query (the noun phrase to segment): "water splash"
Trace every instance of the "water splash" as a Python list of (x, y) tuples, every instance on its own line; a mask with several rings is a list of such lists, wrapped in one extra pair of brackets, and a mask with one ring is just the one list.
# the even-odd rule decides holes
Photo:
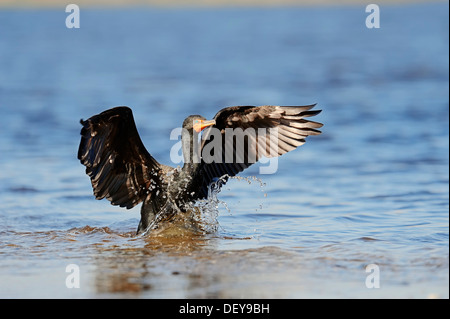
[(207, 199), (203, 199), (198, 201), (193, 205), (195, 209), (198, 209), (200, 213), (197, 216), (197, 220), (202, 227), (204, 233), (215, 233), (219, 228), (218, 216), (219, 214), (219, 207), (222, 205), (230, 214), (231, 212), (228, 207), (227, 203), (219, 199), (218, 195), (221, 189), (221, 185), (227, 181), (228, 175), (225, 175), (220, 178), (208, 186), (208, 195)]
[[(227, 173), (209, 185), (208, 190), (208, 197), (209, 198), (197, 201), (193, 206), (201, 212), (197, 216), (199, 224), (201, 224), (205, 233), (216, 233), (219, 229), (220, 226), (218, 220), (220, 206), (222, 207), (227, 211), (230, 216), (232, 212), (228, 205), (225, 201), (219, 199), (218, 196), (223, 185), (229, 179), (234, 179), (240, 181), (246, 181), (249, 185), (253, 182), (258, 182), (262, 192), (266, 184), (260, 179), (254, 176), (245, 177), (237, 176), (229, 176)], [(260, 204), (258, 209), (262, 209), (262, 204)], [(264, 197), (266, 197), (267, 193), (264, 193)]]
[[(184, 212), (179, 208), (173, 199), (169, 198), (164, 206), (154, 219), (142, 236), (152, 235), (179, 236), (198, 234), (213, 234), (217, 232), (220, 227), (218, 219), (220, 208), (224, 208), (232, 216), (232, 212), (228, 205), (225, 201), (219, 199), (218, 196), (223, 185), (230, 179), (234, 179), (240, 181), (246, 181), (249, 185), (257, 181), (262, 191), (266, 185), (262, 180), (254, 176), (246, 177), (224, 175), (208, 185), (208, 195), (207, 199), (198, 200), (194, 203), (189, 203), (184, 206)], [(262, 209), (263, 204), (259, 204), (255, 210)], [(172, 212), (177, 211), (180, 213), (167, 215), (167, 212)], [(263, 197), (267, 197), (266, 192)]]

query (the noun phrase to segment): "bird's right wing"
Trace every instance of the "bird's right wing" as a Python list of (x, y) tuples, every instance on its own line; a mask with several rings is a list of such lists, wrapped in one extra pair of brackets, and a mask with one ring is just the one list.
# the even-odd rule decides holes
[(85, 121), (80, 121), (83, 127), (81, 131), (81, 139), (78, 152), (78, 159), (86, 168), (86, 174), (90, 177), (95, 197), (99, 199), (107, 198), (114, 205), (129, 208), (133, 207), (145, 199), (149, 194), (157, 192), (161, 185), (160, 180), (161, 166), (146, 150), (139, 136), (131, 109), (127, 107), (115, 107), (92, 117)]
[[(214, 117), (216, 124), (205, 130), (205, 138), (202, 145), (202, 161), (195, 185), (201, 185), (200, 192), (196, 195), (198, 199), (207, 197), (208, 191), (208, 186), (222, 176), (234, 176), (256, 162), (263, 156), (268, 158), (282, 155), (305, 143), (305, 138), (310, 135), (317, 135), (321, 133), (318, 128), (323, 127), (321, 123), (304, 119), (319, 114), (321, 110), (311, 110), (316, 104), (304, 106), (273, 106), (269, 105), (257, 107), (253, 106), (235, 106), (222, 109)], [(218, 157), (216, 153), (214, 160), (207, 160), (206, 156), (210, 155), (209, 146), (213, 145), (215, 137), (211, 138), (213, 131), (220, 132), (222, 152)], [(235, 134), (235, 138), (227, 138), (227, 132)], [(220, 181), (219, 186), (226, 182), (227, 177)], [(239, 147), (238, 139), (246, 144)]]

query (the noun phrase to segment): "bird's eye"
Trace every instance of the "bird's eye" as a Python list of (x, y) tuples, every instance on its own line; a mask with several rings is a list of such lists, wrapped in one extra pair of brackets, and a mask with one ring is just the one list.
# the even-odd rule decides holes
[(199, 120), (194, 120), (194, 124), (198, 124), (199, 122)]

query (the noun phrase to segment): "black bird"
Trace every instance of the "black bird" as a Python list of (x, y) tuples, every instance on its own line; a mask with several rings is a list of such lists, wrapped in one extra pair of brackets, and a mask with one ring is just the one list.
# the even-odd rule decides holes
[[(307, 136), (320, 134), (319, 129), (323, 124), (304, 119), (319, 114), (321, 110), (311, 110), (316, 104), (304, 106), (235, 106), (221, 109), (210, 122), (200, 115), (191, 115), (184, 120), (181, 139), (184, 161), (183, 167), (178, 169), (158, 163), (144, 147), (137, 130), (131, 109), (125, 106), (112, 108), (92, 117), (85, 121), (81, 120), (81, 140), (78, 152), (78, 159), (86, 168), (86, 173), (90, 178), (96, 199), (107, 198), (111, 203), (129, 209), (142, 202), (141, 213), (137, 234), (143, 234), (150, 225), (154, 226), (162, 220), (167, 220), (186, 211), (185, 205), (208, 197), (208, 186), (215, 181), (219, 187), (225, 183), (230, 176), (234, 176), (264, 156), (268, 158), (279, 156), (292, 150), (303, 144)], [(197, 134), (207, 127), (199, 144)], [(234, 132), (236, 137), (227, 138), (228, 132)], [(212, 146), (222, 146), (220, 151)]]

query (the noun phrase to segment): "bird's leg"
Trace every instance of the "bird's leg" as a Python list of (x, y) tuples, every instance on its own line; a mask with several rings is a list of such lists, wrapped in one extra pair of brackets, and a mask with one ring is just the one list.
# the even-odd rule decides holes
[(150, 201), (145, 200), (142, 205), (141, 210), (141, 219), (138, 226), (137, 233), (136, 235), (139, 235), (145, 232), (154, 219), (156, 215), (154, 211), (154, 207)]

